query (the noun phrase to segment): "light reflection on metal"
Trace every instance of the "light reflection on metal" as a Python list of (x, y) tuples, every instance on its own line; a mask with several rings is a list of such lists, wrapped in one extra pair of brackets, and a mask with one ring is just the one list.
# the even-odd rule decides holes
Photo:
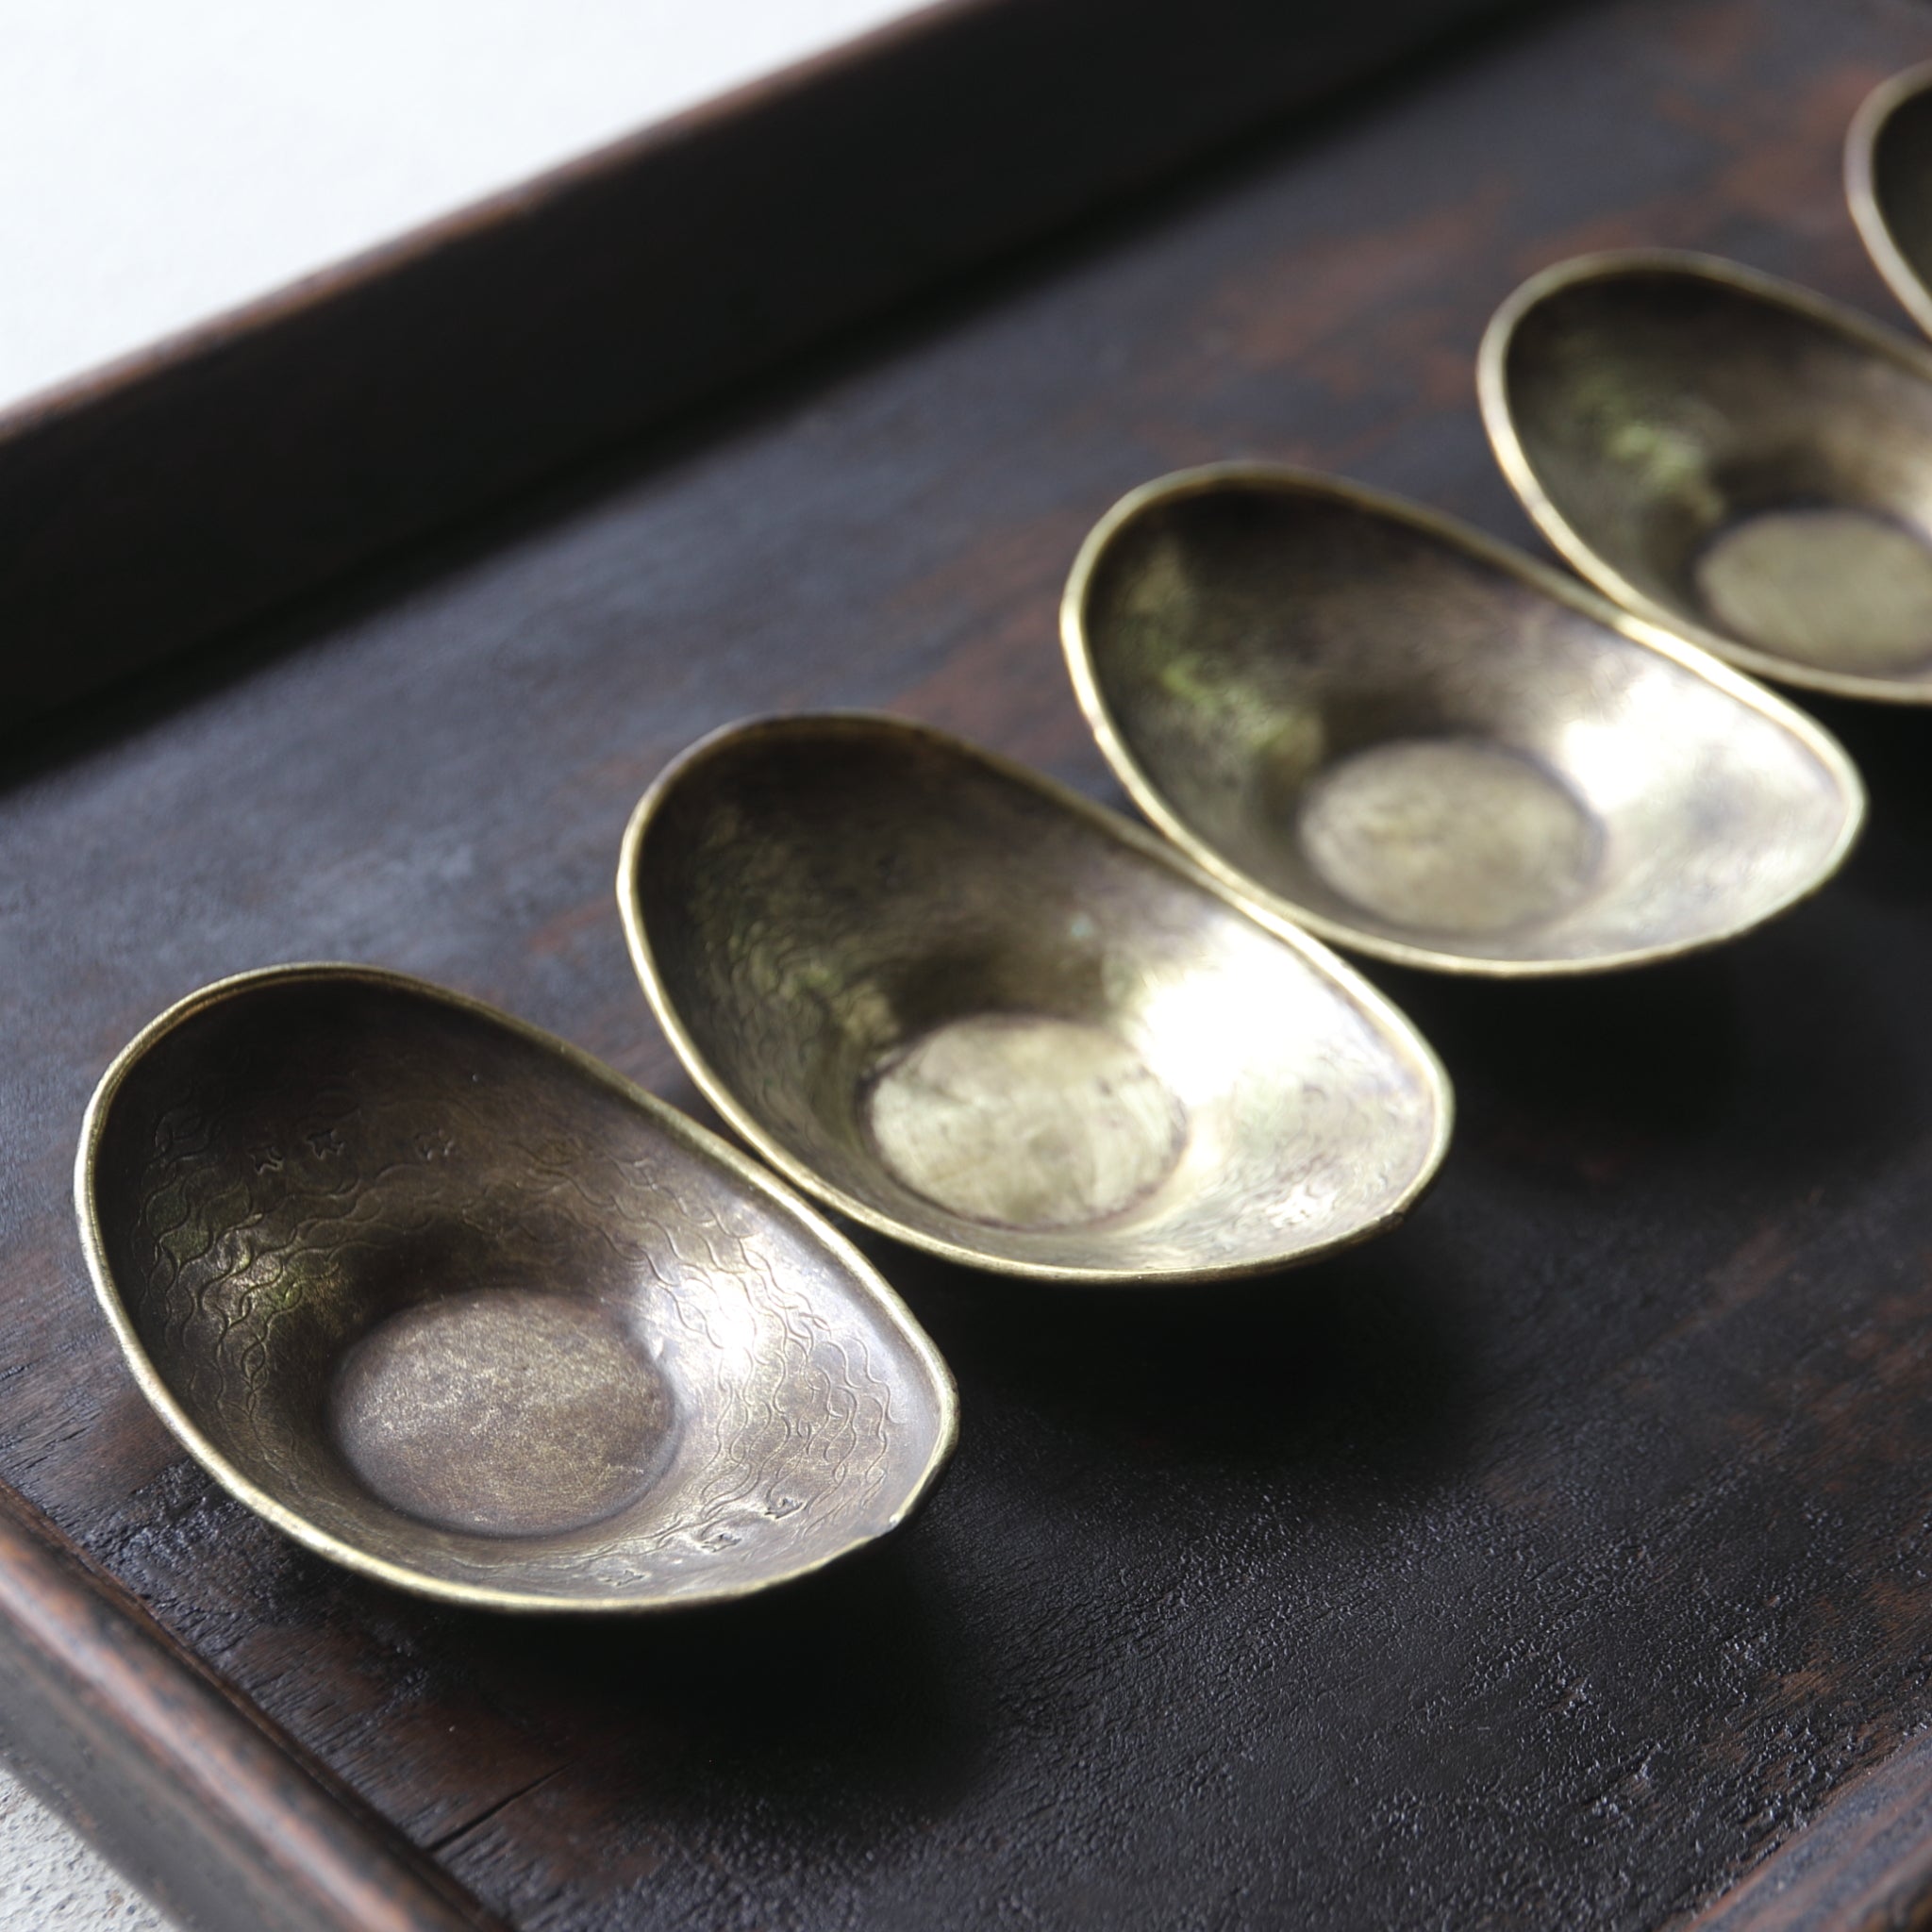
[(1716, 258), (1661, 251), (1584, 257), (1542, 272), (1510, 296), (1491, 323), (1479, 358), (1479, 394), (1489, 434), (1508, 480), (1549, 540), (1582, 574), (1620, 604), (1756, 674), (1799, 688), (1886, 703), (1932, 704), (1932, 352), (1813, 292)]
[(1159, 841), (1041, 777), (931, 730), (883, 717), (777, 719), (725, 730), (685, 753), (639, 804), (625, 841), (617, 887), (636, 966), (657, 1014), (699, 1085), (738, 1130), (785, 1174), (862, 1223), (953, 1260), (1016, 1274), (1093, 1283), (1249, 1274), (1305, 1261), (1376, 1233), (1400, 1219), (1436, 1171), (1450, 1133), (1450, 1089), (1435, 1057), (1399, 1012), (1321, 946), (1228, 892)]
[(1890, 77), (1865, 98), (1848, 131), (1844, 157), (1847, 201), (1868, 250), (1890, 290), (1923, 330), (1932, 335), (1932, 61)]
[(76, 1208), (97, 1292), (142, 1391), (192, 1453), (232, 1493), (313, 1550), (386, 1582), (434, 1597), (517, 1611), (644, 1610), (740, 1597), (816, 1569), (901, 1523), (943, 1464), (956, 1436), (956, 1397), (944, 1363), (890, 1290), (848, 1242), (744, 1157), (562, 1041), (426, 983), (359, 967), (276, 968), (208, 986), (158, 1019), (115, 1060), (91, 1104), (76, 1166)]
[(1670, 958), (1737, 936), (1817, 889), (1843, 860), (1865, 808), (1857, 774), (1835, 741), (1802, 713), (1704, 653), (1477, 533), (1382, 493), (1274, 466), (1234, 464), (1184, 473), (1138, 489), (1108, 513), (1081, 549), (1062, 602), (1063, 641), (1077, 693), (1107, 756), (1141, 808), (1191, 856), (1228, 883), (1339, 943), (1410, 966), (1498, 976), (1580, 974)]

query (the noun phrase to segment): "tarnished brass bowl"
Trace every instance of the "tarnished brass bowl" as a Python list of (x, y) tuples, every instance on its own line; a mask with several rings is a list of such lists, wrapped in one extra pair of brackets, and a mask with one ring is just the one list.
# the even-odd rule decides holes
[(955, 1438), (956, 1397), (938, 1354), (884, 1283), (843, 1238), (733, 1149), (561, 1041), (424, 982), (354, 966), (293, 966), (248, 974), (203, 990), (152, 1023), (106, 1074), (88, 1112), (75, 1175), (81, 1232), (100, 1299), (143, 1391), (188, 1449), (234, 1494), (323, 1556), (423, 1594), (510, 1610), (643, 1610), (738, 1597), (815, 1569), (899, 1524), (941, 1467)]
[(1503, 305), (1485, 334), (1478, 382), (1488, 433), (1509, 481), (1547, 537), (1578, 570), (1620, 603), (1758, 675), (1807, 689), (1893, 703), (1932, 704), (1932, 353), (1861, 315), (1787, 283), (1707, 257), (1663, 253), (1597, 256), (1563, 263), (1534, 277)]
[(1887, 79), (1866, 98), (1846, 137), (1845, 170), (1847, 199), (1869, 253), (1893, 292), (1923, 330), (1932, 335), (1932, 61)]
[(1820, 885), (1850, 849), (1863, 813), (1859, 778), (1836, 741), (1800, 712), (1714, 659), (1475, 531), (1365, 488), (1267, 465), (1227, 465), (1175, 475), (1132, 492), (1104, 518), (1079, 553), (1063, 599), (1063, 641), (1079, 698), (1109, 759), (1144, 811), (1206, 867), (1279, 912), (1346, 946), (1415, 967), (1499, 976), (1588, 973), (1668, 958), (1742, 933)]
[(1248, 911), (1161, 841), (1043, 778), (936, 732), (883, 717), (832, 716), (775, 720), (725, 730), (684, 754), (639, 804), (626, 837), (617, 886), (635, 962), (655, 1010), (694, 1077), (733, 1125), (781, 1171), (858, 1221), (946, 1257), (1009, 1274), (1079, 1282), (1194, 1278), (1274, 1270), (1364, 1239), (1400, 1219), (1439, 1166), (1450, 1129), (1450, 1090), (1434, 1056), (1403, 1017), (1355, 974), (1294, 929)]

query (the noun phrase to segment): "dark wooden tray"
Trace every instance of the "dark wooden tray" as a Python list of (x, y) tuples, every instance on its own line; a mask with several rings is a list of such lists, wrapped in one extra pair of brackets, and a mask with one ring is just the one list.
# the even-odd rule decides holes
[(999, 249), (1040, 235), (1260, 120), (1312, 102), (1512, 0), (1379, 0), (1371, 11), (1309, 0), (933, 0), (873, 34), (621, 142), (0, 415), (0, 581), (7, 584), (8, 733), (27, 718), (261, 614), (509, 493), (741, 387), (747, 376)]
[(1483, 320), (1521, 275), (1584, 247), (1637, 241), (1712, 247), (1892, 313), (1840, 203), (1837, 143), (1865, 89), (1932, 47), (1921, 0), (1607, 0), (1521, 22), (867, 340), (719, 418), (121, 700), (20, 759), (0, 808), (7, 1343), (1, 1406), (0, 1684), (5, 1739), (142, 1880), (210, 1926), (881, 1927), (1844, 1926), (1932, 1923), (1932, 774), (1922, 718), (1829, 711), (1873, 785), (1874, 827), (1843, 880), (1775, 928), (1705, 960), (1595, 984), (1507, 989), (1376, 973), (1437, 1041), (1459, 1084), (1461, 1130), (1440, 1188), (1401, 1235), (1305, 1275), (1183, 1297), (1053, 1294), (875, 1249), (960, 1374), (965, 1434), (950, 1476), (904, 1539), (803, 1588), (724, 1615), (591, 1628), (439, 1610), (334, 1572), (214, 1492), (146, 1411), (93, 1313), (70, 1224), (65, 1173), (89, 1085), (142, 1020), (205, 978), (285, 958), (370, 958), (443, 980), (524, 1013), (694, 1107), (629, 977), (609, 884), (626, 808), (669, 754), (730, 717), (798, 705), (880, 705), (949, 725), (1114, 796), (1070, 697), (1053, 637), (1057, 591), (1078, 537), (1116, 492), (1166, 466), (1246, 452), (1335, 467), (1528, 538), (1481, 441), (1470, 368)]

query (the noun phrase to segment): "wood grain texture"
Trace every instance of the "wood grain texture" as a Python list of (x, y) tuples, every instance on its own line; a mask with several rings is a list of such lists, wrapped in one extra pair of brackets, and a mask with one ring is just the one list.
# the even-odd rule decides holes
[(1845, 1932), (1914, 1932), (1932, 1922), (1932, 1741), (1919, 1736), (1874, 1769), (1854, 1776), (1832, 1797), (1817, 1819), (1714, 1905), (1672, 1927), (1672, 1932), (1803, 1932), (1825, 1925)]
[(0, 576), (9, 587), (6, 665), (16, 721), (274, 607), (712, 395), (875, 308), (1050, 227), (1288, 106), (1313, 101), (1502, 0), (1383, 0), (1371, 11), (1291, 0), (945, 0), (875, 34), (528, 183), (15, 410), (0, 424)]
[[(1580, 248), (1635, 241), (1710, 246), (1890, 313), (1838, 197), (1838, 139), (1866, 88), (1932, 46), (1921, 0), (1605, 0), (1406, 82), (1357, 114), (1283, 142), (717, 426), (259, 643), (265, 656), (25, 773), (5, 800), (0, 1084), (8, 1342), (0, 1471), (135, 1591), (166, 1627), (512, 1923), (547, 1931), (626, 1927), (1645, 1927), (1707, 1907), (1883, 1766), (1917, 1814), (1925, 1760), (1899, 1754), (1932, 1723), (1932, 798), (1920, 720), (1831, 711), (1873, 787), (1874, 826), (1841, 882), (1777, 926), (1701, 962), (1574, 987), (1481, 987), (1377, 972), (1441, 1049), (1461, 1091), (1461, 1132), (1438, 1190), (1400, 1235), (1307, 1274), (1180, 1298), (1063, 1296), (875, 1251), (960, 1374), (964, 1429), (952, 1473), (905, 1540), (768, 1604), (651, 1627), (554, 1628), (423, 1607), (310, 1559), (209, 1490), (142, 1408), (91, 1307), (64, 1200), (73, 1133), (92, 1080), (141, 1022), (200, 980), (280, 958), (366, 958), (455, 984), (555, 1029), (689, 1103), (625, 964), (609, 882), (627, 808), (672, 753), (728, 718), (799, 705), (880, 705), (964, 732), (1111, 797), (1055, 651), (1055, 599), (1079, 536), (1117, 493), (1165, 466), (1246, 453), (1335, 467), (1527, 537), (1480, 437), (1470, 370), (1483, 321), (1520, 275)], [(1926, 1896), (1909, 1858), (1883, 1860), (1903, 1890), (1867, 1892), (1906, 1924)]]
[(8, 1492), (0, 1489), (0, 1664), (8, 1682), (0, 1706), (0, 1742), (30, 1767), (44, 1794), (93, 1837), (184, 1924), (214, 1932), (491, 1932), (503, 1923), (486, 1912), (210, 1674), (189, 1659), (114, 1583), (64, 1546)]

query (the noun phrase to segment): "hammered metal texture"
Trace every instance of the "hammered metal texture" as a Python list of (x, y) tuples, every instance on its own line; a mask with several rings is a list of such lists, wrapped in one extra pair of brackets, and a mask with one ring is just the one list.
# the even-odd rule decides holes
[(1754, 673), (1803, 688), (1892, 703), (1932, 704), (1932, 356), (1917, 343), (1808, 291), (1709, 257), (1644, 253), (1581, 258), (1534, 276), (1496, 312), (1479, 360), (1483, 416), (1507, 478), (1553, 543), (1608, 595)]
[(1836, 742), (1795, 709), (1697, 651), (1650, 632), (1579, 588), (1464, 528), (1374, 491), (1270, 466), (1224, 466), (1162, 479), (1123, 500), (1090, 538), (1070, 581), (1062, 615), (1070, 669), (1098, 739), (1139, 804), (1204, 864), (1341, 944), (1416, 966), (1498, 975), (1588, 972), (1677, 954), (1741, 932), (1821, 884), (1849, 849), (1864, 809), (1858, 778)]
[(1397, 1012), (1332, 957), (1292, 930), (1262, 923), (1157, 840), (1046, 780), (936, 733), (893, 720), (840, 716), (773, 721), (723, 733), (685, 755), (638, 808), (618, 884), (641, 978), (692, 1074), (752, 1143), (794, 1179), (869, 1224), (956, 1259), (1008, 1272), (1075, 1280), (1169, 1279), (1279, 1268), (1368, 1236), (1399, 1217), (1435, 1171), (1447, 1139), (1449, 1090), (1433, 1055)]
[(424, 984), (353, 968), (294, 968), (224, 983), (162, 1017), (103, 1080), (82, 1148), (78, 1200), (98, 1289), (146, 1391), (196, 1455), (246, 1500), (323, 1552), (410, 1588), (510, 1607), (649, 1607), (741, 1594), (811, 1569), (894, 1526), (935, 1474), (953, 1439), (951, 1382), (929, 1343), (857, 1253), (733, 1152), (560, 1042)]

